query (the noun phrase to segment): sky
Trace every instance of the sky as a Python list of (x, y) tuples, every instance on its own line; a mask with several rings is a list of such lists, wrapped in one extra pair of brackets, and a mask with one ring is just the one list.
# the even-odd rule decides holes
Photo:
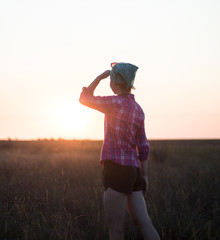
[[(40, 139), (44, 138), (85, 139), (103, 139), (103, 114), (81, 105), (78, 100), (82, 87), (87, 86), (101, 73), (110, 68), (111, 62), (127, 62), (132, 63), (139, 67), (134, 84), (136, 88), (133, 92), (136, 100), (142, 107), (145, 113), (145, 126), (148, 139), (187, 139), (220, 138), (220, 6), (220, 0), (116, 0), (109, 1), (97, 0), (40, 0), (36, 1), (20, 0), (0, 1), (0, 139)], [(112, 95), (108, 78), (102, 81), (95, 91), (95, 95)]]

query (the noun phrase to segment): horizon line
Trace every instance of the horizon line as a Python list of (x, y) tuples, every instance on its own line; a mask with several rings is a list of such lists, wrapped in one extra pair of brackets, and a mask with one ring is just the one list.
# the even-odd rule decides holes
[[(73, 139), (67, 138), (35, 138), (31, 139), (31, 138), (26, 139), (20, 138), (12, 138), (8, 137), (10, 138), (4, 138), (0, 139), (0, 141), (104, 141), (104, 139), (100, 139), (84, 138), (71, 138)], [(148, 141), (177, 141), (192, 140), (190, 141), (199, 140), (220, 140), (220, 138), (148, 138)]]

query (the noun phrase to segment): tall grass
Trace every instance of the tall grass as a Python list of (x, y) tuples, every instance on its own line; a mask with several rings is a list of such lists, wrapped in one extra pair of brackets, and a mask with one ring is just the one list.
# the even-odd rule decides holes
[[(62, 240), (81, 239), (85, 240), (90, 239), (108, 239), (108, 232), (104, 216), (102, 200), (103, 190), (101, 182), (102, 168), (99, 163), (99, 156), (102, 143), (98, 141), (44, 141), (26, 141), (0, 141), (0, 239), (25, 239), (36, 240), (41, 239)], [(220, 239), (220, 170), (220, 141), (151, 141), (151, 152), (149, 164), (149, 179), (150, 183), (147, 201), (148, 210), (152, 220), (162, 239), (170, 239), (215, 240)], [(126, 221), (126, 239), (142, 239), (140, 234), (127, 216)]]

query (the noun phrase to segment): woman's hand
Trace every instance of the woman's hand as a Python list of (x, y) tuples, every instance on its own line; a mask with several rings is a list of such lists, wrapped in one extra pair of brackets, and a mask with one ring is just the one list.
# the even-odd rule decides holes
[(88, 87), (87, 89), (92, 93), (93, 96), (93, 93), (96, 88), (102, 79), (107, 78), (110, 74), (110, 70), (107, 70), (98, 76), (96, 78)]
[(148, 180), (147, 176), (144, 176), (143, 179), (144, 183), (143, 192), (144, 197), (146, 197), (149, 183), (148, 184)]
[(106, 71), (99, 75), (97, 78), (100, 80), (104, 79), (110, 76), (110, 70), (106, 70)]

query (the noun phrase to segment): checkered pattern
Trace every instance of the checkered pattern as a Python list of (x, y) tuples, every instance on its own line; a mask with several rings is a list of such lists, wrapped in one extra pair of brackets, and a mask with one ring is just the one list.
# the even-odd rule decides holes
[(117, 95), (113, 96), (106, 96), (102, 97), (98, 96), (95, 96), (87, 89), (85, 87), (80, 96), (79, 102), (86, 106), (97, 110), (105, 114), (104, 129), (104, 141), (101, 156), (101, 163), (103, 163), (103, 160), (111, 160), (117, 163), (122, 165), (129, 166), (140, 167), (138, 160), (143, 161), (148, 160), (149, 151), (150, 147), (145, 134), (144, 119), (144, 113), (142, 109), (139, 105), (135, 100), (133, 94), (129, 94), (124, 96)]

